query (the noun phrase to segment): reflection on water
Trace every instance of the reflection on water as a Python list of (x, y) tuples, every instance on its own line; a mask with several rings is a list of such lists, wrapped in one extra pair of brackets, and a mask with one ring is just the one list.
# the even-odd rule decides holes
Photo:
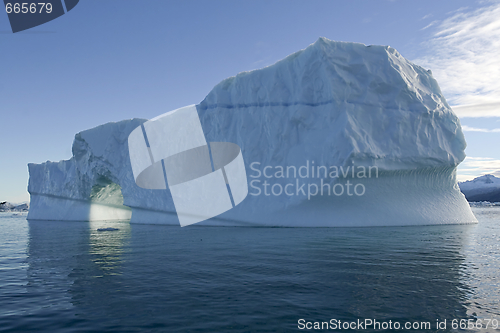
[[(478, 212), (479, 225), (372, 228), (241, 228), (191, 227), (187, 228), (103, 222), (63, 222), (37, 221), (29, 222), (29, 233), (25, 290), (18, 292), (17, 301), (25, 309), (10, 317), (0, 318), (0, 326), (18, 330), (36, 329), (50, 331), (86, 330), (94, 331), (241, 332), (284, 332), (297, 331), (297, 321), (301, 318), (312, 321), (372, 319), (399, 321), (428, 321), (493, 317), (500, 319), (498, 299), (500, 212), (489, 217)], [(96, 231), (107, 227), (116, 227), (117, 231)]]
[[(89, 278), (96, 284), (100, 284), (99, 279), (109, 275), (119, 274), (123, 246), (130, 234), (130, 227), (129, 223), (111, 222), (73, 222), (51, 221), (29, 221), (29, 228), (27, 284), (27, 294), (37, 296), (36, 305), (32, 310), (32, 315), (27, 322), (38, 329), (45, 328), (49, 331), (58, 328), (67, 328), (67, 325), (74, 326), (75, 306), (79, 303), (80, 299), (91, 296), (96, 290), (88, 281), (81, 282), (81, 277)], [(119, 231), (109, 232), (98, 232), (97, 229), (103, 227), (118, 227)], [(55, 317), (57, 321), (41, 320), (44, 316), (48, 318)], [(78, 292), (73, 294), (75, 287)]]
[(465, 282), (472, 291), (468, 313), (477, 316), (477, 318), (486, 319), (496, 318), (500, 324), (500, 206), (494, 206), (492, 207), (475, 207), (474, 212), (481, 222), (468, 237), (469, 241), (463, 252), (466, 259), (462, 271), (464, 284)]
[[(124, 246), (130, 237), (130, 224), (126, 222), (114, 222), (92, 221), (88, 223), (90, 227), (89, 244), (89, 255), (100, 272), (101, 273), (95, 277), (103, 277), (106, 275), (117, 275), (121, 274), (120, 269)], [(98, 230), (101, 229), (106, 229), (108, 228), (113, 229), (118, 229), (116, 230)]]

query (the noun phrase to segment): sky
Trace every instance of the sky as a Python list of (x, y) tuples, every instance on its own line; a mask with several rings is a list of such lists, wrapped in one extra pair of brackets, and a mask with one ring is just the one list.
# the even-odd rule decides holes
[(459, 117), (467, 140), (467, 157), (458, 168), (459, 180), (466, 180), (488, 173), (500, 175), (500, 1), (375, 0), (371, 1), (297, 0), (230, 0), (197, 1), (137, 0), (82, 0), (75, 8), (63, 16), (34, 28), (13, 35), (5, 12), (0, 17), (0, 201), (21, 202), (29, 200), (27, 164), (70, 159), (74, 134), (107, 122), (133, 118), (150, 119), (173, 109), (200, 102), (218, 82), (237, 73), (267, 66), (307, 46), (322, 36), (333, 40), (392, 46), (409, 60), (431, 70), (447, 100)]

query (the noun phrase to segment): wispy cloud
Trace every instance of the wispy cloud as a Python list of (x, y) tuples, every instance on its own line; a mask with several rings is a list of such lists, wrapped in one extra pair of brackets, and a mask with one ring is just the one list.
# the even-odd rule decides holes
[(452, 108), (457, 115), (462, 118), (471, 117), (495, 117), (499, 115), (500, 109), (500, 102), (494, 102), (492, 103), (482, 103), (467, 105), (463, 105), (453, 106)]
[(457, 175), (458, 181), (470, 180), (482, 175), (488, 174), (492, 174), (496, 176), (500, 176), (500, 160), (492, 158), (484, 157), (466, 157), (466, 159), (460, 164), (458, 168)]
[(485, 7), (472, 11), (455, 11), (452, 16), (436, 25), (435, 32), (431, 39), (423, 45), (427, 50), (427, 55), (414, 62), (432, 70), (434, 76), (438, 81), (446, 98), (457, 114), (461, 117), (483, 117), (500, 116), (500, 2), (495, 2)]
[(500, 132), (500, 128), (490, 129), (478, 128), (466, 126), (467, 125), (462, 125), (462, 130), (466, 132), (482, 132), (489, 133)]
[(428, 24), (428, 25), (421, 29), (422, 31), (427, 29), (431, 27), (440, 21), (435, 20), (437, 21), (434, 21)]

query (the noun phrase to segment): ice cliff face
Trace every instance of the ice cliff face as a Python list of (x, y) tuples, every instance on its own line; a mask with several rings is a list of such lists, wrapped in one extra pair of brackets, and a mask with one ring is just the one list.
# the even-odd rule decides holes
[[(208, 142), (234, 142), (240, 146), (246, 166), (250, 194), (239, 206), (201, 224), (222, 225), (341, 226), (465, 223), (476, 221), (464, 197), (459, 191), (455, 177), (456, 166), (464, 159), (465, 140), (458, 119), (446, 102), (430, 72), (408, 61), (390, 47), (335, 42), (322, 38), (307, 48), (263, 69), (241, 73), (218, 84), (196, 108)], [(100, 207), (93, 216), (98, 219), (123, 218), (131, 215), (120, 203), (132, 209), (130, 222), (179, 224), (169, 190), (144, 190), (135, 185), (128, 155), (127, 138), (130, 132), (146, 120), (134, 119), (105, 125), (77, 134), (73, 146), (73, 159), (57, 163), (30, 164), (29, 190), (32, 196), (29, 219), (88, 219), (90, 207)], [(335, 194), (321, 195), (318, 189), (347, 188), (351, 185), (363, 184), (363, 195)], [(308, 170), (307, 178), (293, 173), (280, 175), (278, 170), (291, 168)], [(315, 167), (322, 167), (329, 172), (320, 177), (311, 173)], [(363, 168), (375, 168), (372, 177), (357, 173)], [(348, 172), (331, 173), (336, 167)]]

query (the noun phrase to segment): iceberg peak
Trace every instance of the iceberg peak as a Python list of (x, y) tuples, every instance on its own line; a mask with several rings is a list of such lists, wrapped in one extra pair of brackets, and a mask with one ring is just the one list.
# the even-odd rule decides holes
[[(362, 163), (374, 163), (385, 169), (413, 169), (417, 166), (458, 165), (465, 157), (464, 150), (466, 145), (459, 121), (443, 97), (436, 81), (428, 71), (406, 60), (394, 49), (384, 46), (367, 46), (363, 44), (331, 41), (322, 37), (305, 49), (297, 52), (270, 66), (250, 72), (244, 72), (223, 81), (215, 87), (199, 105), (200, 117), (214, 117), (214, 109), (238, 111), (251, 109), (269, 115), (281, 107), (288, 108), (280, 115), (283, 123), (299, 123), (325, 132), (326, 144), (344, 143), (337, 155), (334, 148), (332, 153), (339, 156), (335, 163), (345, 164), (355, 159)], [(310, 130), (303, 135), (314, 135)], [(313, 120), (328, 118), (317, 122)]]

